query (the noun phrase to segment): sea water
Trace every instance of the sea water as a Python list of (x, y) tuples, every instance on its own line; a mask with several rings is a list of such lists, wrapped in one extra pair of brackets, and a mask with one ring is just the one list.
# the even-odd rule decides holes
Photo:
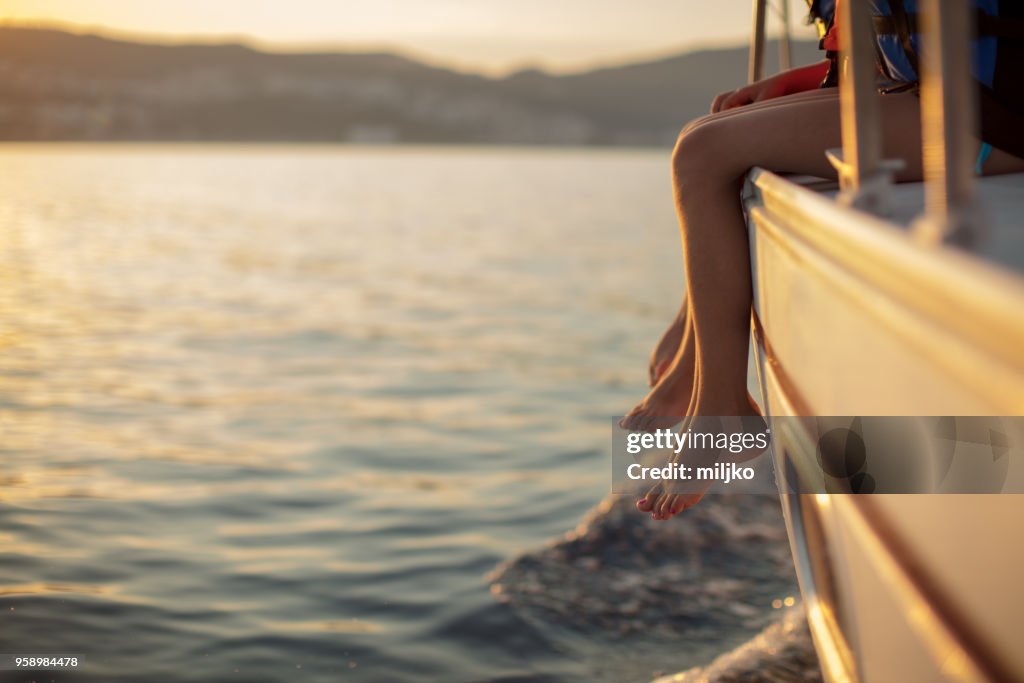
[[(576, 525), (610, 491), (610, 416), (623, 414), (644, 392), (647, 352), (678, 306), (684, 282), (665, 151), (247, 146), (7, 145), (0, 152), (0, 653), (82, 654), (79, 673), (0, 674), (0, 680), (117, 681), (299, 681), (646, 680), (654, 673), (701, 664), (760, 629), (776, 602), (795, 591), (775, 502), (710, 503), (705, 521), (671, 531), (622, 511), (590, 513), (601, 533), (540, 549)], [(730, 545), (712, 535), (753, 524)], [(692, 553), (695, 546), (712, 549), (715, 561)]]

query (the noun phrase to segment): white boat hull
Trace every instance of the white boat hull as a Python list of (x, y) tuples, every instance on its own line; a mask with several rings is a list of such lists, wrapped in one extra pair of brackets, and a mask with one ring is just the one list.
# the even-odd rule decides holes
[[(839, 206), (828, 198), (767, 172), (752, 174), (755, 189), (749, 208), (752, 264), (755, 271), (754, 346), (764, 410), (771, 416), (940, 415), (1024, 415), (1024, 283), (1020, 277), (948, 248), (922, 248), (895, 226)], [(1024, 500), (1015, 495), (792, 495), (783, 495), (793, 552), (810, 623), (826, 678), (839, 681), (1024, 680), (1024, 648), (1018, 647), (1024, 627), (1024, 593), (1017, 579), (1024, 554)], [(774, 457), (780, 477), (815, 458), (815, 442), (797, 428), (775, 435)]]

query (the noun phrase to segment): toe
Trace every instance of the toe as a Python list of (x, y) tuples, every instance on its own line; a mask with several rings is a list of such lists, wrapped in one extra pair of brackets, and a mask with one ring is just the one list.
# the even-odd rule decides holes
[(674, 514), (673, 511), (675, 504), (675, 502), (678, 497), (677, 495), (665, 495), (660, 498), (655, 511), (660, 518), (665, 519), (669, 519)]
[(686, 497), (682, 495), (675, 495), (672, 500), (668, 502), (666, 506), (668, 509), (668, 515), (670, 518), (682, 512), (686, 509)]
[(679, 495), (677, 501), (673, 503), (674, 509), (673, 515), (679, 514), (696, 506), (704, 497), (704, 493), (690, 493), (692, 494)]
[(650, 489), (644, 497), (637, 501), (636, 508), (642, 512), (651, 512), (661, 496), (659, 489), (659, 487), (655, 486)]

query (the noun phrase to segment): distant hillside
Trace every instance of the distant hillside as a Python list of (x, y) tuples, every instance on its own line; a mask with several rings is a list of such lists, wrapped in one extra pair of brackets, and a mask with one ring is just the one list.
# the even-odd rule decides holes
[[(647, 62), (565, 76), (530, 70), (498, 79), (435, 68), (392, 54), (322, 53), (285, 54), (261, 52), (238, 44), (162, 46), (42, 29), (0, 27), (0, 140), (132, 140), (418, 142), (536, 144), (668, 144), (685, 121), (705, 113), (714, 94), (742, 83), (747, 61), (746, 48), (699, 51)], [(820, 58), (814, 44), (798, 43), (794, 48), (797, 64)]]

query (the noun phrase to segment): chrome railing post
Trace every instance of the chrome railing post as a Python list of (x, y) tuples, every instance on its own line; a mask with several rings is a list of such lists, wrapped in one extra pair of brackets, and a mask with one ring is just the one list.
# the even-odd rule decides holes
[(767, 0), (754, 0), (753, 24), (748, 73), (748, 82), (752, 83), (761, 80), (764, 74), (765, 29), (766, 19)]
[(782, 29), (779, 39), (779, 66), (781, 71), (785, 71), (792, 68), (792, 51), (790, 29), (790, 23), (789, 0), (779, 0), (780, 6), (780, 14), (782, 25)]
[(985, 217), (977, 198), (974, 168), (978, 145), (976, 138), (976, 95), (970, 69), (974, 13), (972, 4), (963, 0), (925, 0), (922, 9), (921, 102), (923, 162), (926, 201), (925, 214), (914, 223), (914, 235), (923, 241), (932, 243), (947, 242), (968, 246), (978, 243), (984, 235)]
[(888, 191), (894, 172), (903, 166), (901, 161), (882, 159), (882, 142), (876, 78), (877, 72), (873, 30), (867, 0), (853, 0), (838, 3), (841, 47), (840, 101), (842, 150), (829, 150), (826, 155), (838, 172), (841, 190), (839, 200), (848, 205), (880, 215), (888, 210)]

